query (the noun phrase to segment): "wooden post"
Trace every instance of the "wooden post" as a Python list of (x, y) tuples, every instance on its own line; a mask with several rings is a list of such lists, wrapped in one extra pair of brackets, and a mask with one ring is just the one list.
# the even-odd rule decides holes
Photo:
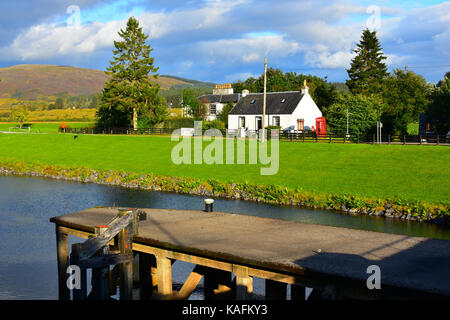
[(287, 288), (287, 284), (285, 283), (280, 282), (268, 279), (266, 279), (265, 282), (265, 299), (268, 300), (286, 300)]
[(227, 298), (226, 293), (231, 291), (231, 274), (230, 272), (204, 267), (204, 290), (205, 300), (217, 300), (223, 298)]
[[(93, 295), (94, 299), (101, 300), (110, 300), (109, 289), (109, 271), (110, 273), (109, 267), (104, 267), (102, 268), (92, 268), (92, 287)], [(108, 229), (108, 226), (95, 226), (95, 235), (98, 236), (103, 231)], [(100, 249), (97, 255), (105, 255), (109, 254), (109, 244)]]
[(291, 300), (296, 300), (305, 301), (306, 297), (306, 288), (302, 286), (292, 285), (291, 286)]
[[(133, 276), (133, 266), (132, 261), (120, 264), (120, 300), (132, 300)], [(133, 227), (132, 223), (126, 227), (119, 232), (118, 237), (118, 241), (119, 249), (120, 253), (124, 254), (128, 253), (132, 253), (132, 245)], [(124, 215), (129, 211), (119, 211)]]
[(147, 300), (152, 297), (153, 293), (157, 288), (157, 274), (156, 259), (154, 255), (144, 253), (140, 251), (139, 256), (139, 269), (140, 291), (140, 300)]
[(55, 232), (56, 230), (56, 239), (57, 255), (58, 277), (58, 298), (61, 300), (70, 300), (70, 291), (67, 286), (67, 280), (68, 278), (67, 269), (69, 265), (68, 244), (68, 234), (61, 232), (60, 227), (56, 225)]
[[(73, 300), (86, 300), (87, 298), (87, 276), (86, 269), (80, 267), (80, 289), (73, 289)], [(79, 265), (79, 261), (80, 243), (77, 243), (72, 245), (72, 251), (70, 257), (70, 264), (73, 265)]]
[(247, 300), (251, 298), (251, 295), (253, 291), (253, 279), (248, 274), (248, 268), (246, 267), (233, 265), (233, 273), (235, 274), (236, 278), (236, 299), (239, 300)]
[(170, 259), (166, 257), (160, 256), (156, 257), (157, 266), (158, 288), (158, 292), (162, 297), (172, 295), (172, 271), (171, 266), (172, 264)]

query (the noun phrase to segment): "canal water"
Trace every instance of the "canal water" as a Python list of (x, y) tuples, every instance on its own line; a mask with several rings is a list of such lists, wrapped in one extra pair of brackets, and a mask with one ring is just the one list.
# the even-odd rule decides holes
[[(184, 209), (204, 209), (203, 197), (140, 190), (109, 186), (36, 178), (0, 176), (0, 299), (57, 299), (56, 247), (55, 242), (54, 225), (48, 221), (51, 217), (65, 214), (95, 206), (112, 206)], [(382, 232), (450, 240), (450, 229), (429, 224), (366, 216), (351, 216), (320, 210), (312, 210), (293, 207), (264, 205), (246, 201), (215, 199), (214, 210), (219, 211), (310, 223), (352, 228)], [(173, 265), (174, 284), (181, 284), (186, 278), (193, 266), (187, 263), (177, 262)], [(255, 279), (254, 287), (255, 293), (263, 294), (264, 283), (259, 279)], [(69, 244), (84, 241), (70, 236)], [(197, 291), (192, 299), (202, 299), (201, 291)]]

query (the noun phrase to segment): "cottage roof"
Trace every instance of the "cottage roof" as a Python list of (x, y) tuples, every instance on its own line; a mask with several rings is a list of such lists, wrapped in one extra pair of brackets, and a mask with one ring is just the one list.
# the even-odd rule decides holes
[(235, 103), (239, 101), (240, 95), (239, 93), (236, 93), (232, 94), (224, 94), (226, 95), (211, 94), (203, 95), (199, 97), (200, 100), (206, 103), (226, 103), (231, 102)]
[[(286, 92), (268, 92), (266, 98), (266, 114), (292, 114), (302, 98), (305, 95), (298, 91), (288, 91)], [(239, 115), (242, 114), (262, 114), (263, 110), (263, 93), (250, 93), (239, 100), (239, 101), (229, 114)]]

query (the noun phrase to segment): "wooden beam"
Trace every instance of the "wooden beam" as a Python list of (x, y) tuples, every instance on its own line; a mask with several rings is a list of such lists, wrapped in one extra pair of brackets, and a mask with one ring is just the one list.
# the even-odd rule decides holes
[(162, 298), (171, 296), (173, 288), (172, 287), (172, 264), (170, 259), (166, 257), (162, 256), (156, 256), (157, 266), (158, 288), (158, 293)]
[(197, 265), (194, 268), (190, 274), (180, 290), (176, 293), (175, 298), (178, 299), (187, 299), (191, 295), (204, 275), (205, 271), (205, 268)]
[(233, 273), (235, 274), (236, 280), (236, 299), (239, 300), (247, 300), (251, 298), (251, 295), (253, 291), (253, 281), (252, 277), (249, 276), (248, 269), (247, 267), (233, 265)]
[(128, 252), (129, 253), (121, 254), (110, 254), (102, 256), (95, 256), (85, 260), (80, 261), (80, 267), (85, 268), (103, 268), (116, 265), (117, 264), (126, 263), (132, 260), (133, 258), (133, 254)]
[(55, 229), (56, 233), (57, 260), (58, 276), (58, 296), (59, 300), (70, 300), (70, 291), (67, 285), (68, 274), (67, 273), (67, 269), (69, 265), (68, 240), (68, 236), (67, 233), (62, 232), (61, 228), (57, 225)]
[(265, 299), (268, 300), (286, 300), (287, 290), (287, 284), (285, 283), (280, 282), (268, 279), (266, 279), (265, 282)]
[(89, 258), (95, 254), (98, 250), (108, 244), (115, 236), (132, 223), (134, 219), (134, 214), (130, 213), (124, 216), (117, 217), (109, 224), (109, 228), (96, 237), (90, 238), (82, 244), (79, 256), (80, 260), (84, 260)]

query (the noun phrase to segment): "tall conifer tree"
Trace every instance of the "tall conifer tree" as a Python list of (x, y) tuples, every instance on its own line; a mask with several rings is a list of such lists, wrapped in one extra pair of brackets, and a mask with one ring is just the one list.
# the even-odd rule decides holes
[(350, 69), (347, 70), (350, 79), (345, 82), (353, 94), (365, 94), (380, 93), (382, 89), (383, 81), (388, 75), (387, 67), (383, 60), (386, 60), (386, 56), (384, 56), (380, 43), (376, 35), (376, 31), (371, 31), (368, 29), (364, 29), (361, 40), (354, 51), (357, 55), (352, 59)]
[(150, 57), (150, 53), (153, 49), (146, 42), (149, 36), (144, 34), (136, 18), (130, 17), (127, 23), (126, 30), (121, 29), (118, 34), (123, 39), (114, 42), (115, 49), (113, 51), (114, 56), (106, 72), (111, 78), (103, 91), (101, 107), (110, 111), (114, 110), (122, 114), (127, 114), (132, 111), (132, 121), (134, 130), (138, 129), (138, 113), (148, 111), (152, 106), (159, 107), (161, 102), (158, 99), (159, 85), (151, 81), (151, 77), (155, 79), (158, 77), (157, 73), (158, 68), (154, 66), (154, 58)]

